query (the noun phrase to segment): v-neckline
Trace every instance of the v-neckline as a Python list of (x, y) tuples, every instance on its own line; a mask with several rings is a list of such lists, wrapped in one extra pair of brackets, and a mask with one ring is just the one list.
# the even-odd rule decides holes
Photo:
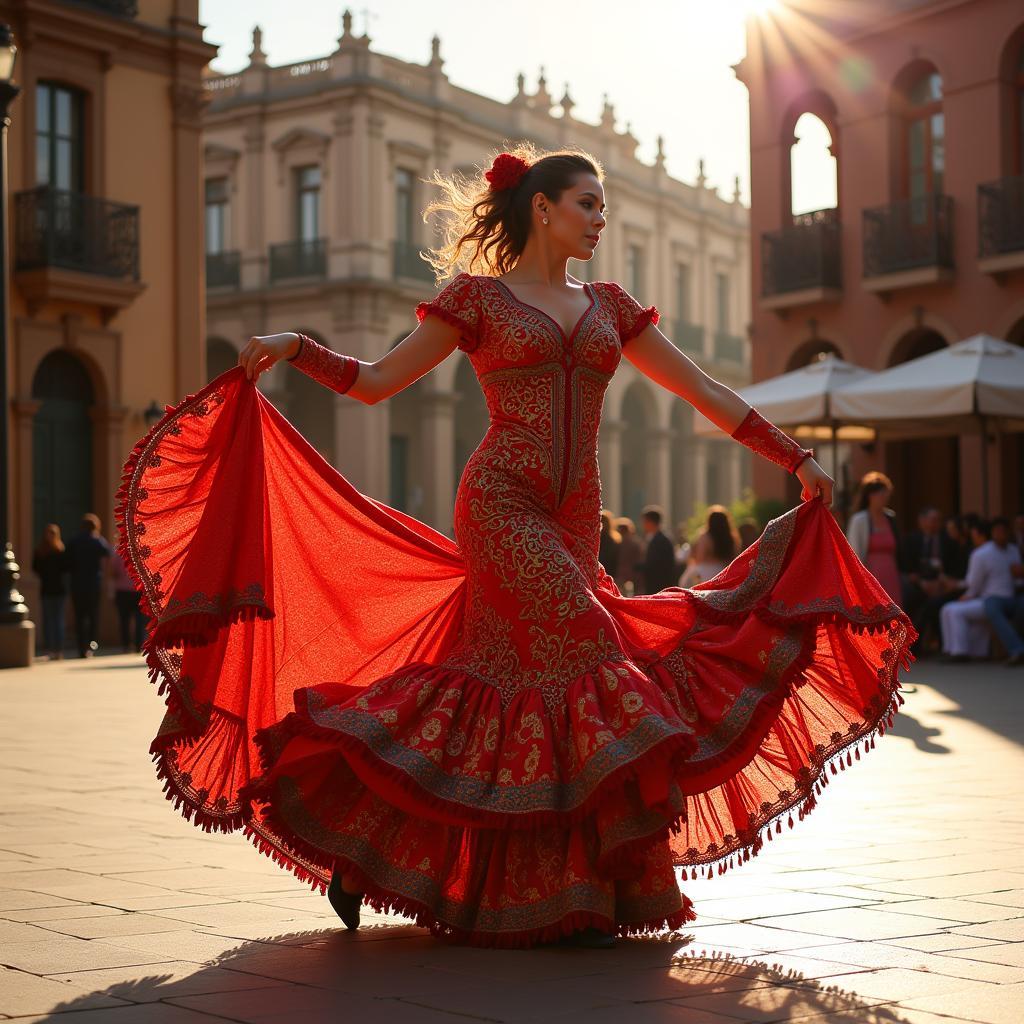
[(583, 290), (588, 297), (589, 303), (587, 307), (577, 320), (570, 333), (566, 333), (560, 322), (545, 311), (521, 299), (502, 281), (496, 277), (491, 277), (494, 282), (518, 305), (537, 312), (550, 322), (559, 332), (562, 338), (566, 343), (571, 342), (582, 324), (594, 308), (595, 298), (589, 282), (582, 282)]

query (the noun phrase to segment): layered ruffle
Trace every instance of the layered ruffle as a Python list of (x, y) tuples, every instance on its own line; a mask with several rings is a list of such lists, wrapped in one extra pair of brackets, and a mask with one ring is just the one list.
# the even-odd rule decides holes
[(529, 687), (504, 705), (492, 683), (444, 661), (456, 644), (463, 612), (464, 566), (451, 540), (359, 493), (317, 455), (236, 368), (168, 412), (128, 459), (117, 511), (122, 553), (155, 622), (144, 653), (169, 707), (151, 749), (169, 799), (205, 830), (243, 830), (258, 847), (321, 892), (338, 865), (359, 877), (373, 906), (408, 913), (440, 935), (486, 945), (530, 945), (589, 924), (626, 933), (681, 924), (697, 915), (674, 879), (675, 866), (708, 874), (754, 855), (787, 818), (808, 814), (829, 777), (875, 744), (902, 702), (897, 678), (915, 634), (907, 618), (861, 565), (821, 501), (807, 502), (769, 524), (760, 540), (715, 578), (690, 590), (671, 588), (651, 597), (625, 598), (603, 572), (592, 594), (614, 618), (624, 645), (619, 658), (603, 658), (565, 684), (564, 700), (553, 706)]

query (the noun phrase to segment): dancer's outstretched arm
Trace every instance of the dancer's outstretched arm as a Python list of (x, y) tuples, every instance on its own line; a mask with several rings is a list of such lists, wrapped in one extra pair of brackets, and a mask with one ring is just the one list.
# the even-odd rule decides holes
[(820, 494), (825, 505), (831, 505), (834, 481), (817, 463), (809, 450), (801, 448), (798, 443), (759, 415), (757, 411), (726, 385), (714, 379), (689, 358), (653, 323), (649, 323), (623, 346), (623, 356), (649, 378), (690, 403), (703, 415), (735, 439), (757, 453), (794, 473), (802, 483), (802, 499), (808, 500)]
[(254, 381), (264, 372), (283, 359), (291, 361), (295, 367), (331, 389), (371, 405), (400, 392), (435, 367), (455, 349), (460, 337), (460, 329), (437, 317), (427, 317), (405, 338), (375, 362), (364, 362), (329, 349), (308, 336), (293, 332), (251, 337), (239, 355), (239, 364), (245, 368), (247, 378)]

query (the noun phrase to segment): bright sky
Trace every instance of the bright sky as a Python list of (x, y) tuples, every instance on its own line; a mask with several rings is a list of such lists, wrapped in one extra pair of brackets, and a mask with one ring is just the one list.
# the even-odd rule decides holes
[[(439, 34), (446, 73), (454, 84), (504, 102), (515, 94), (517, 73), (525, 73), (527, 92), (534, 92), (541, 65), (556, 104), (568, 82), (576, 117), (595, 124), (599, 119), (604, 91), (614, 106), (619, 131), (629, 122), (639, 145), (636, 156), (646, 164), (654, 161), (657, 135), (663, 135), (667, 172), (692, 184), (702, 155), (709, 184), (726, 197), (732, 196), (734, 175), (739, 175), (742, 201), (749, 204), (749, 149), (747, 91), (730, 67), (745, 54), (744, 17), (750, 10), (765, 6), (765, 0), (638, 0), (628, 4), (604, 0), (572, 4), (538, 0), (479, 5), (451, 0), (368, 0), (352, 9), (355, 34), (369, 33), (372, 50), (421, 64), (429, 61), (431, 36)], [(200, 0), (200, 22), (206, 26), (205, 39), (221, 48), (212, 66), (217, 71), (232, 72), (245, 66), (254, 24), (263, 28), (263, 47), (272, 66), (328, 54), (337, 46), (344, 0)], [(796, 212), (830, 205), (827, 176), (812, 163), (810, 171), (794, 166), (794, 180), (799, 191)]]

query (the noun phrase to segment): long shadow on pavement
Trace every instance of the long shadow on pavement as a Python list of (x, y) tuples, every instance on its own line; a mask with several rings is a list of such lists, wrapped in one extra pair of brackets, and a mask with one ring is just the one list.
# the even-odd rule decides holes
[[(957, 707), (930, 713), (933, 718), (941, 715), (958, 717), (975, 723), (1017, 744), (1024, 742), (1024, 667), (1007, 667), (997, 663), (946, 664), (936, 660), (929, 659), (915, 662), (903, 678), (906, 683), (927, 686), (941, 694)], [(931, 742), (929, 738), (942, 731), (934, 728), (924, 729), (913, 719), (915, 693), (909, 693), (895, 720), (892, 732), (912, 739), (924, 752), (943, 753), (951, 751)]]
[[(737, 956), (703, 948), (686, 932), (624, 940), (613, 950), (586, 950), (549, 946), (522, 951), (499, 951), (447, 945), (412, 925), (369, 927), (354, 933), (334, 929), (291, 933), (247, 942), (201, 964), (183, 962), (77, 973), (63, 978), (81, 987), (88, 973), (97, 984), (104, 976), (153, 973), (96, 987), (94, 992), (61, 1003), (50, 1014), (34, 1019), (63, 1024), (147, 1020), (201, 1023), (215, 1018), (264, 1024), (288, 1020), (358, 1019), (399, 1024), (423, 1024), (477, 1020), (500, 1022), (557, 1021), (561, 1024), (641, 1024), (678, 1018), (681, 1024), (725, 1024), (738, 1018), (763, 1024), (776, 1021), (856, 1021), (860, 1024), (894, 1024), (906, 1020), (894, 1004), (859, 996), (771, 962), (771, 954)], [(158, 1002), (181, 1009), (164, 1014), (151, 1005)], [(111, 1000), (98, 1009), (97, 998)], [(847, 974), (867, 970), (850, 966)]]

